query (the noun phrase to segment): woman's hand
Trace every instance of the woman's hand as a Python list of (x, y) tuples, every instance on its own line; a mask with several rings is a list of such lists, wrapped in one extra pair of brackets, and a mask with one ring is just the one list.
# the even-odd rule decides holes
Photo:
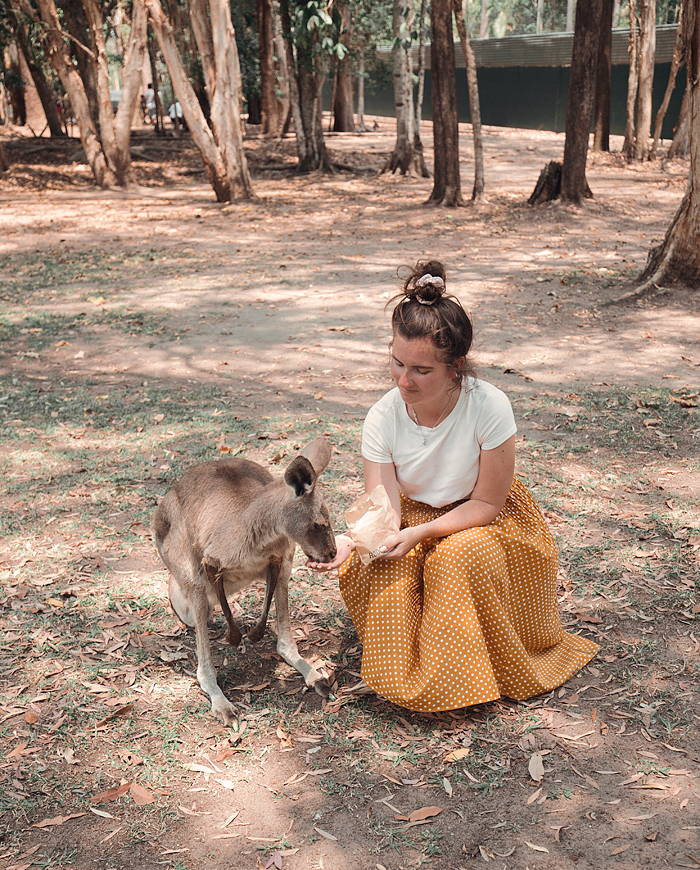
[(381, 548), (381, 554), (380, 558), (389, 559), (398, 559), (403, 557), (425, 537), (421, 532), (419, 526), (414, 527), (408, 527), (402, 530), (396, 535), (388, 539)]
[(306, 567), (319, 572), (326, 572), (338, 567), (348, 559), (355, 547), (353, 540), (349, 536), (341, 535), (335, 538), (337, 550), (336, 556), (331, 562), (325, 563), (314, 562), (310, 560), (306, 562)]

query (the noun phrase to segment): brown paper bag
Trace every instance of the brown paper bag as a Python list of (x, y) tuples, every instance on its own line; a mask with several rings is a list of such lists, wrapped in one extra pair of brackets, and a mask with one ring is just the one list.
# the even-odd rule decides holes
[(354, 541), (356, 550), (363, 565), (367, 565), (381, 555), (380, 548), (387, 539), (398, 533), (399, 529), (395, 521), (389, 498), (384, 486), (380, 484), (371, 491), (360, 498), (345, 512), (345, 516), (350, 536)]

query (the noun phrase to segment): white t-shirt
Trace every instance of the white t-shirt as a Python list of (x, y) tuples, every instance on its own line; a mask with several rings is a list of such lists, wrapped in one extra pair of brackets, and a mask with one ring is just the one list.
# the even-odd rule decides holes
[(508, 397), (495, 386), (478, 379), (468, 378), (455, 406), (446, 419), (432, 430), (419, 426), (411, 419), (397, 387), (386, 394), (369, 411), (364, 422), (361, 455), (369, 461), (394, 464), (399, 488), (409, 498), (438, 508), (469, 497), (478, 479), (480, 450), (495, 449), (518, 431)]

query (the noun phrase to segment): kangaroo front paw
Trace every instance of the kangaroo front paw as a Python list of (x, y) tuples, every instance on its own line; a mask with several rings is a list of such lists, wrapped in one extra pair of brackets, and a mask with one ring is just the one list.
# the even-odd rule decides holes
[(329, 697), (331, 693), (331, 686), (328, 680), (324, 677), (320, 677), (319, 679), (309, 685), (315, 692), (325, 699)]
[(220, 719), (223, 725), (227, 726), (231, 726), (237, 718), (235, 706), (223, 697), (212, 699), (212, 712), (214, 716)]

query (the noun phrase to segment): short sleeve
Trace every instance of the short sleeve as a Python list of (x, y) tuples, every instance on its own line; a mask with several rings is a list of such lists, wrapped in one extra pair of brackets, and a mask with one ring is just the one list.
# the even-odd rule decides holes
[(379, 403), (370, 409), (365, 419), (362, 434), (361, 451), (363, 458), (373, 462), (382, 463), (393, 463), (393, 435), (391, 421), (392, 415), (386, 413), (386, 409), (380, 409)]
[(509, 398), (500, 390), (490, 385), (491, 389), (488, 392), (488, 396), (481, 410), (476, 431), (477, 440), (481, 449), (488, 450), (495, 449), (517, 432), (517, 428)]

